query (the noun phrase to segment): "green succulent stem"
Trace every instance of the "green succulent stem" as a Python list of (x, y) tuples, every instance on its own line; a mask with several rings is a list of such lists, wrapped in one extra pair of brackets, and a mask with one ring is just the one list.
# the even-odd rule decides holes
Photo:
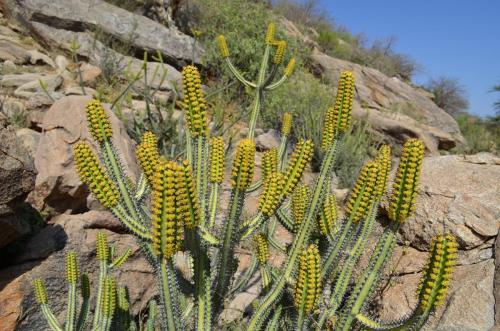
[(269, 60), (270, 50), (270, 46), (266, 45), (260, 68), (255, 89), (255, 96), (253, 104), (251, 111), (251, 115), (249, 125), (249, 130), (247, 138), (252, 139), (254, 138), (255, 130), (257, 122), (258, 117), (260, 112), (263, 100), (265, 86), (264, 86), (267, 69)]
[(218, 200), (219, 196), (220, 184), (216, 183), (212, 183), (211, 188), (211, 190), (209, 200), (209, 227), (213, 227), (215, 225), (215, 221), (217, 212)]
[(370, 261), (369, 266), (362, 275), (353, 291), (356, 295), (351, 296), (346, 306), (351, 308), (340, 319), (340, 323), (337, 328), (339, 330), (346, 331), (351, 330), (353, 322), (355, 321), (357, 313), (359, 314), (366, 300), (369, 296), (378, 281), (380, 274), (385, 264), (389, 258), (395, 245), (397, 232), (399, 228), (399, 223), (393, 221), (390, 226), (386, 227), (382, 236), (378, 242)]
[(63, 330), (57, 319), (48, 305), (49, 304), (42, 304), (40, 305), (43, 314), (48, 323), (50, 328), (54, 331), (63, 331)]
[(206, 193), (208, 172), (207, 171), (208, 164), (207, 159), (208, 154), (206, 140), (206, 136), (200, 136), (195, 139), (196, 147), (196, 162), (194, 167), (195, 175), (196, 186), (199, 197), (200, 207), (200, 211), (201, 225), (206, 226), (206, 201), (205, 197)]
[(175, 296), (175, 289), (177, 285), (171, 277), (175, 277), (173, 273), (173, 267), (171, 261), (168, 261), (162, 257), (159, 264), (157, 273), (158, 281), (158, 286), (160, 287), (160, 291), (162, 303), (162, 310), (164, 314), (166, 330), (182, 330), (181, 319), (177, 311), (178, 307)]
[(104, 260), (99, 260), (99, 271), (98, 286), (94, 316), (93, 323), (93, 330), (97, 330), (101, 322), (102, 316), (101, 311), (103, 310), (101, 309), (103, 298), (104, 285), (108, 272), (108, 261)]
[(68, 286), (68, 299), (66, 315), (65, 331), (74, 331), (76, 326), (76, 306), (77, 288), (76, 283), (70, 283)]
[(305, 217), (293, 241), (292, 245), (286, 265), (283, 271), (272, 287), (270, 291), (263, 299), (257, 310), (250, 320), (247, 331), (259, 330), (267, 317), (273, 305), (280, 296), (287, 282), (295, 268), (296, 262), (305, 245), (308, 241), (312, 225), (316, 219), (319, 208), (330, 184), (327, 180), (332, 170), (337, 149), (338, 139), (335, 139), (332, 145), (330, 145), (325, 155), (319, 176), (316, 182), (310, 203)]

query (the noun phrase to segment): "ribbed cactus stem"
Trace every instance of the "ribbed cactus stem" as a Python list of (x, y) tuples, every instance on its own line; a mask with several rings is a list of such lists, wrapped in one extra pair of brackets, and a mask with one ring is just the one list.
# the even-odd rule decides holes
[(294, 287), (294, 301), (296, 309), (299, 313), (297, 326), (300, 331), (304, 326), (305, 318), (319, 302), (321, 290), (321, 283), (320, 270), (321, 266), (320, 261), (320, 257), (318, 249), (315, 245), (310, 245), (302, 254), (300, 258), (298, 272)]
[(67, 306), (66, 317), (65, 330), (70, 331), (75, 330), (76, 324), (76, 305), (77, 287), (77, 283), (79, 275), (76, 257), (76, 253), (73, 251), (69, 251), (66, 256), (66, 278), (68, 285), (68, 301)]

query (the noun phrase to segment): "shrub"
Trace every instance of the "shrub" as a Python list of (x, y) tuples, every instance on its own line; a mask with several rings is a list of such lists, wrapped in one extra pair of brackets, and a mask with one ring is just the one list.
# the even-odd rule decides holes
[(465, 87), (459, 83), (457, 79), (445, 77), (440, 77), (432, 80), (427, 84), (426, 88), (434, 94), (434, 102), (441, 108), (450, 114), (454, 114), (466, 110), (469, 105), (466, 95)]
[[(260, 272), (262, 288), (246, 326), (246, 330), (323, 329), (328, 325), (339, 330), (350, 330), (358, 326), (377, 329), (420, 329), (438, 305), (444, 304), (458, 245), (451, 235), (439, 235), (433, 243), (417, 294), (418, 305), (410, 316), (389, 325), (373, 320), (361, 310), (378, 284), (384, 267), (392, 254), (400, 225), (413, 215), (425, 147), (417, 138), (405, 141), (391, 192), (387, 192), (387, 181), (391, 165), (390, 146), (382, 146), (374, 159), (365, 163), (350, 195), (343, 220), (337, 217), (335, 199), (331, 192), (331, 181), (335, 160), (345, 135), (349, 131), (354, 93), (354, 78), (351, 72), (342, 72), (335, 100), (324, 116), (321, 145), (324, 155), (317, 180), (309, 188), (299, 183), (313, 153), (312, 140), (299, 140), (286, 163), (285, 154), (292, 117), (285, 116), (280, 146), (266, 162), (271, 170), (260, 181), (253, 183), (255, 152), (254, 136), (255, 124), (262, 110), (262, 98), (282, 85), (293, 71), (289, 64), (280, 79), (267, 70), (270, 61), (279, 66), (283, 58), (283, 43), (274, 36), (274, 28), (270, 25), (266, 38), (265, 51), (257, 81), (247, 81), (233, 65), (224, 37), (218, 38), (222, 56), (237, 80), (251, 90), (255, 96), (251, 110), (248, 137), (240, 141), (233, 157), (229, 183), (231, 194), (221, 228), (214, 226), (220, 203), (219, 194), (224, 177), (225, 154), (223, 138), (211, 137), (207, 125), (207, 105), (201, 85), (201, 77), (194, 65), (183, 68), (184, 109), (188, 133), (186, 137), (186, 160), (169, 159), (159, 155), (155, 134), (145, 132), (136, 152), (143, 173), (135, 184), (123, 173), (120, 159), (112, 141), (113, 132), (104, 109), (95, 99), (86, 106), (89, 131), (98, 146), (97, 154), (87, 142), (77, 142), (74, 147), (75, 164), (80, 177), (101, 204), (112, 212), (138, 241), (157, 278), (161, 330), (202, 330), (221, 329), (215, 324), (229, 299), (244, 288), (255, 272)], [(108, 247), (105, 235), (99, 233), (97, 241), (97, 256), (100, 272), (93, 326), (93, 330), (122, 330), (137, 329), (130, 307), (126, 288), (118, 287), (113, 272), (128, 258), (129, 250), (118, 255)], [(66, 277), (68, 285), (68, 306), (65, 322), (65, 330), (84, 329), (90, 309), (89, 278), (80, 274), (75, 252), (68, 252), (66, 258)], [(254, 238), (255, 253), (251, 265), (240, 280), (233, 281), (238, 262), (235, 256), (237, 246), (250, 236)], [(34, 279), (36, 299), (52, 330), (63, 330), (50, 308), (46, 290), (42, 279)], [(355, 278), (355, 270), (368, 242), (377, 218), (386, 224), (365, 268)], [(184, 250), (192, 259), (192, 278), (186, 279), (174, 270), (175, 255)], [(241, 220), (247, 192), (260, 188), (258, 212), (248, 219)], [(274, 239), (277, 221), (293, 234), (293, 241), (287, 249)], [(278, 267), (270, 263), (269, 244), (286, 256), (284, 264)], [(152, 300), (145, 328), (154, 330), (157, 303)], [(80, 283), (82, 303), (77, 319), (77, 288)], [(383, 214), (378, 212), (381, 200), (387, 201)], [(283, 202), (291, 198), (292, 214)], [(180, 279), (187, 288), (179, 287)]]
[(457, 149), (456, 152), (461, 153), (468, 153), (472, 154), (480, 152), (490, 152), (499, 155), (500, 153), (500, 121), (498, 117), (496, 118), (483, 119), (469, 114), (464, 113), (456, 116), (455, 118), (459, 126), (460, 130), (467, 142), (467, 146), (463, 146)]

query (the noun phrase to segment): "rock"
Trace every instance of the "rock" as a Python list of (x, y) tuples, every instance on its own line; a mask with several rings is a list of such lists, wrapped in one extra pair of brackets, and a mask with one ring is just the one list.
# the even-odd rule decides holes
[(24, 64), (29, 60), (30, 56), (27, 50), (23, 45), (17, 41), (7, 38), (0, 36), (0, 60), (5, 61), (10, 61), (16, 64)]
[(43, 78), (44, 76), (43, 74), (39, 73), (23, 73), (21, 74), (3, 75), (3, 76), (0, 82), (2, 86), (7, 87), (18, 87), (30, 82), (37, 81)]
[[(132, 57), (125, 56), (107, 47), (86, 32), (75, 32), (54, 28), (44, 24), (34, 22), (33, 25), (37, 26), (37, 31), (44, 36), (56, 36), (53, 43), (62, 48), (68, 50), (71, 42), (75, 40), (80, 46), (77, 52), (81, 56), (89, 59), (90, 63), (96, 66), (110, 66), (107, 62), (111, 61), (115, 64), (116, 68), (114, 68), (121, 77), (127, 79), (136, 75), (142, 71), (143, 61), (137, 59)], [(147, 62), (148, 78), (148, 83), (150, 87), (162, 90), (175, 90), (174, 86), (180, 86), (181, 74), (176, 68), (165, 63), (161, 64), (157, 62)], [(144, 88), (144, 81), (141, 79), (134, 84), (139, 88)]]
[(50, 99), (56, 99), (60, 98), (60, 94), (54, 92), (63, 82), (63, 78), (59, 75), (53, 74), (45, 75), (39, 79), (28, 82), (18, 87), (14, 92), (15, 96), (24, 98), (28, 99), (36, 95), (44, 94)]
[[(88, 188), (80, 180), (74, 168), (72, 149), (72, 145), (80, 140), (92, 141), (86, 124), (85, 105), (91, 98), (87, 96), (69, 96), (57, 101), (45, 114), (41, 126), (43, 130), (38, 148), (35, 155), (35, 166), (39, 173), (36, 179), (36, 186), (34, 191), (30, 196), (29, 200), (39, 211), (45, 208), (57, 212), (77, 212), (87, 209), (87, 198), (89, 194)], [(113, 141), (122, 159), (124, 170), (132, 179), (136, 178), (138, 171), (136, 164), (134, 152), (134, 143), (127, 135), (123, 125), (109, 108), (105, 105), (113, 130)]]
[(6, 60), (3, 64), (2, 71), (3, 69), (3, 73), (11, 73), (16, 71), (17, 69), (17, 65), (13, 62), (10, 60)]
[(424, 250), (428, 247), (433, 236), (442, 232), (443, 226), (456, 236), (460, 247), (466, 249), (471, 249), (496, 236), (500, 226), (500, 172), (500, 158), (486, 153), (473, 156), (467, 156), (451, 155), (425, 158), (422, 171), (420, 189), (414, 218), (410, 221), (403, 224), (401, 231), (403, 239), (411, 242), (413, 247)]
[[(444, 331), (487, 331), (492, 329), (494, 322), (494, 308), (493, 285), (494, 267), (492, 259), (475, 264), (456, 267), (446, 303), (444, 307), (438, 309), (435, 316), (431, 317), (426, 329)], [(402, 317), (411, 312), (417, 303), (415, 293), (421, 274), (410, 273), (393, 278), (390, 285), (382, 293), (379, 315), (382, 320), (389, 321)]]
[(102, 72), (100, 68), (96, 66), (92, 65), (88, 63), (83, 63), (80, 65), (80, 69), (82, 77), (83, 82), (87, 84), (93, 84), (97, 78), (98, 77), (100, 76)]
[(4, 129), (0, 129), (0, 184), (0, 219), (0, 248), (29, 232), (30, 228), (23, 218), (20, 212), (24, 200), (29, 192), (34, 188), (36, 172), (33, 163), (26, 148), (20, 144), (16, 138), (16, 134), (14, 128), (8, 128)]
[(21, 128), (16, 131), (16, 136), (18, 140), (19, 143), (28, 151), (29, 155), (30, 158), (34, 160), (35, 153), (37, 149), (41, 134), (40, 133), (30, 129), (26, 128)]
[(495, 293), (494, 291), (495, 303), (495, 324), (497, 327), (500, 326), (500, 235), (497, 235), (495, 242), (493, 254), (494, 255), (495, 267), (494, 285)]
[(134, 238), (130, 235), (113, 232), (117, 222), (111, 214), (107, 212), (92, 211), (77, 215), (70, 215), (64, 214), (56, 217), (40, 232), (29, 240), (24, 251), (16, 260), (16, 265), (3, 269), (0, 278), (0, 301), (9, 303), (0, 307), (0, 329), (5, 330), (47, 330), (47, 324), (38, 306), (34, 301), (31, 283), (34, 278), (43, 278), (48, 291), (49, 303), (56, 316), (64, 316), (66, 308), (67, 292), (64, 268), (64, 256), (70, 250), (75, 251), (80, 269), (88, 274), (91, 281), (91, 293), (94, 298), (96, 291), (96, 283), (98, 276), (98, 263), (95, 257), (96, 234), (101, 231), (107, 234), (110, 245), (115, 245), (118, 254), (124, 252), (127, 248), (131, 248), (131, 254), (127, 262), (113, 273), (119, 286), (128, 285), (132, 310), (137, 314), (156, 293), (154, 278), (150, 268), (138, 247)]
[(258, 135), (255, 139), (256, 149), (259, 151), (265, 151), (279, 146), (280, 142), (280, 136), (279, 132), (273, 129), (270, 129), (265, 133)]
[(10, 97), (6, 97), (3, 101), (2, 109), (2, 113), (8, 118), (13, 118), (23, 116), (23, 115), (26, 111), (25, 105), (23, 101), (22, 100)]
[(140, 52), (144, 51), (153, 54), (159, 51), (166, 61), (175, 62), (181, 64), (191, 62), (200, 63), (203, 52), (201, 46), (190, 37), (175, 29), (170, 29), (142, 15), (137, 15), (101, 0), (56, 0), (48, 2), (40, 0), (7, 1), (5, 5), (12, 12), (16, 12), (30, 25), (34, 32), (40, 34), (45, 40), (59, 45), (61, 41), (57, 40), (58, 35), (48, 35), (38, 30), (39, 25), (34, 24), (35, 22), (61, 29), (80, 31), (84, 30), (91, 31), (98, 28), (111, 37), (120, 40), (130, 42), (132, 48)]
[(426, 142), (428, 150), (436, 154), (438, 149), (448, 150), (459, 144), (464, 144), (465, 140), (461, 134), (456, 121), (448, 114), (434, 103), (426, 94), (395, 77), (388, 77), (377, 70), (331, 57), (315, 49), (311, 55), (311, 59), (316, 72), (334, 83), (338, 80), (341, 72), (347, 70), (353, 71), (356, 82), (356, 96), (353, 115), (358, 118), (366, 118), (375, 131), (390, 139), (395, 139), (399, 143), (402, 137), (418, 137)]
[(42, 53), (37, 50), (31, 50), (27, 52), (29, 54), (30, 58), (30, 63), (34, 65), (40, 62), (44, 63), (54, 68), (55, 68), (55, 64), (53, 60), (47, 55)]

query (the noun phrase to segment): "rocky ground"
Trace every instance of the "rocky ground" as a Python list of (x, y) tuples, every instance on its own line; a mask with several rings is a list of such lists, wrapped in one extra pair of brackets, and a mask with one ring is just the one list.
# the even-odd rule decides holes
[[(138, 52), (159, 50), (166, 63), (148, 62), (151, 70), (166, 71), (166, 80), (152, 75), (146, 84), (158, 90), (158, 98), (171, 99), (180, 80), (179, 69), (187, 62), (201, 62), (204, 50), (188, 36), (141, 16), (133, 14), (98, 0), (80, 1), (5, 0), (1, 3), (0, 32), (0, 276), (0, 330), (46, 330), (46, 325), (34, 300), (30, 283), (36, 276), (46, 279), (49, 293), (65, 293), (62, 258), (67, 250), (75, 250), (81, 263), (94, 279), (95, 235), (97, 231), (106, 231), (119, 252), (131, 246), (132, 256), (119, 271), (118, 282), (132, 285), (130, 294), (134, 311), (138, 313), (155, 293), (153, 276), (133, 239), (110, 214), (101, 208), (75, 174), (71, 146), (76, 140), (89, 138), (83, 110), (103, 73), (102, 61), (111, 53), (122, 63), (130, 64), (123, 75), (130, 75), (140, 70), (143, 61), (116, 52), (94, 39), (93, 28), (106, 25), (106, 34), (119, 39), (129, 32), (131, 22), (137, 22), (133, 47)], [(387, 270), (393, 273), (385, 279), (373, 311), (383, 319), (398, 318), (410, 312), (415, 303), (415, 288), (426, 259), (430, 238), (446, 229), (457, 237), (459, 244), (459, 260), (448, 301), (432, 319), (429, 329), (452, 331), (487, 331), (500, 324), (500, 241), (498, 237), (500, 216), (500, 158), (485, 153), (474, 155), (439, 155), (464, 141), (456, 122), (433, 102), (425, 92), (375, 70), (336, 59), (314, 50), (311, 60), (318, 75), (334, 81), (342, 69), (354, 70), (357, 79), (354, 117), (367, 117), (373, 129), (386, 141), (399, 144), (408, 137), (418, 137), (426, 143), (428, 155), (425, 159), (416, 215), (403, 226), (395, 256)], [(138, 175), (134, 152), (135, 142), (128, 136), (123, 122), (108, 109), (116, 143), (131, 179)], [(251, 288), (234, 299), (224, 317), (225, 321), (237, 320), (255, 297), (260, 283), (257, 277)], [(271, 130), (256, 137), (259, 150), (263, 151), (278, 144), (276, 132)], [(50, 297), (56, 313), (63, 316), (65, 307), (65, 294)], [(250, 253), (242, 247), (239, 253), (241, 271), (248, 264)], [(73, 40), (78, 40), (79, 63), (74, 62), (69, 52)], [(247, 206), (249, 215), (256, 208), (257, 194), (251, 194)], [(143, 110), (141, 100), (134, 100), (135, 109), (127, 109), (130, 116)], [(287, 242), (292, 237), (283, 229), (278, 230), (278, 239)], [(283, 22), (290, 35), (300, 33), (288, 22)], [(346, 196), (346, 190), (336, 190), (341, 202)], [(283, 260), (276, 254), (273, 263), (279, 265)], [(136, 82), (136, 89), (146, 88), (144, 82)], [(308, 173), (306, 177), (310, 179), (315, 175)]]

